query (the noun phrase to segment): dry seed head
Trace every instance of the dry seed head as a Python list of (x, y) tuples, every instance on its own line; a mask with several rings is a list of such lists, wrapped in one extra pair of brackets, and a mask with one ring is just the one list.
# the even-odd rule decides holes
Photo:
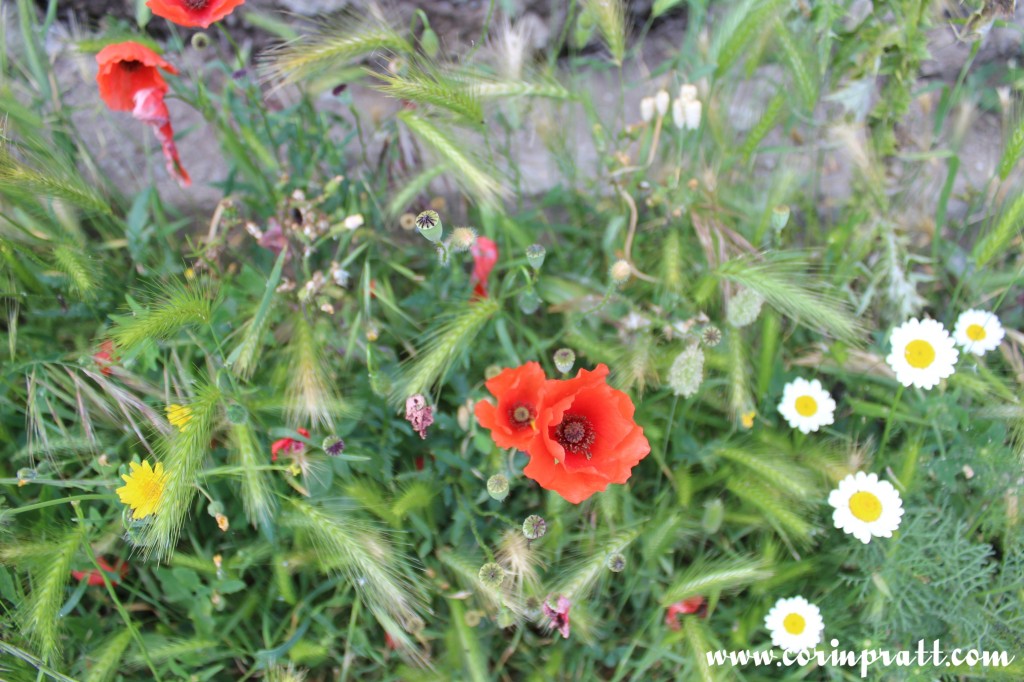
[(704, 345), (708, 347), (715, 347), (722, 341), (722, 333), (715, 325), (710, 325), (705, 327), (701, 335), (701, 340)]
[(481, 567), (478, 574), (478, 577), (481, 583), (490, 588), (496, 590), (500, 588), (505, 578), (505, 571), (499, 564), (492, 562), (488, 562)]
[(427, 210), (420, 213), (415, 220), (415, 224), (420, 234), (433, 243), (437, 245), (440, 241), (443, 233), (443, 226), (440, 218), (437, 212), (433, 210)]
[(624, 284), (630, 279), (632, 272), (632, 268), (628, 261), (619, 258), (610, 268), (609, 273), (612, 281), (616, 286), (620, 286)]
[(610, 571), (617, 573), (622, 572), (626, 565), (626, 558), (622, 553), (616, 552), (608, 557), (607, 565)]

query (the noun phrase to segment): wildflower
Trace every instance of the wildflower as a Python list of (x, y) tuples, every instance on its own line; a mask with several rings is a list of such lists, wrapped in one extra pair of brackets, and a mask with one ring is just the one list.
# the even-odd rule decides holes
[(698, 91), (696, 86), (692, 84), (684, 84), (680, 86), (679, 102), (680, 101), (684, 103), (696, 101), (698, 97)]
[(529, 362), (519, 367), (505, 369), (485, 383), (486, 388), (498, 400), (496, 405), (486, 400), (476, 402), (474, 413), (480, 425), (491, 431), (491, 436), (498, 447), (526, 450), (538, 432), (536, 425), (546, 378), (538, 362)]
[(129, 506), (134, 519), (139, 520), (157, 512), (166, 483), (166, 474), (162, 463), (157, 463), (154, 469), (147, 460), (140, 464), (133, 462), (129, 464), (131, 472), (121, 476), (126, 485), (115, 490), (122, 503)]
[(103, 341), (100, 345), (100, 350), (92, 356), (103, 375), (110, 376), (113, 372), (111, 366), (115, 360), (115, 347), (113, 341), (108, 339)]
[(656, 112), (659, 117), (663, 117), (668, 113), (670, 102), (670, 95), (666, 90), (662, 89), (657, 92), (654, 99)]
[(615, 573), (618, 573), (623, 571), (626, 565), (626, 559), (623, 554), (616, 552), (609, 556), (607, 562), (607, 566), (609, 570)]
[(168, 174), (175, 178), (181, 186), (186, 187), (191, 184), (190, 176), (182, 166), (180, 158), (174, 139), (174, 134), (170, 119), (169, 111), (164, 100), (164, 92), (155, 87), (137, 91), (134, 96), (135, 105), (132, 112), (134, 118), (152, 127), (161, 145), (166, 162)]
[(350, 230), (354, 230), (364, 225), (365, 220), (362, 214), (353, 214), (346, 217), (343, 221), (343, 228)]
[(342, 439), (334, 435), (332, 435), (325, 438), (322, 444), (322, 448), (329, 456), (338, 456), (344, 451), (345, 443)]
[(895, 372), (897, 380), (905, 387), (914, 386), (925, 389), (930, 389), (954, 373), (954, 365), (959, 355), (954, 346), (954, 341), (939, 321), (928, 319), (922, 320), (912, 319), (893, 330), (890, 337), (891, 352), (885, 360)]
[(569, 372), (572, 368), (576, 359), (574, 351), (568, 348), (562, 348), (554, 353), (553, 359), (556, 369), (563, 374)]
[(666, 610), (665, 622), (668, 627), (673, 630), (680, 630), (680, 625), (679, 616), (684, 615), (696, 615), (703, 618), (706, 614), (706, 600), (701, 596), (696, 596), (676, 602), (668, 606)]
[[(287, 437), (274, 441), (271, 446), (271, 461), (276, 463), (279, 453), (290, 454), (299, 453), (303, 451), (305, 447), (304, 442)], [(304, 437), (308, 438), (310, 435), (309, 431), (301, 427), (295, 430)]]
[(787, 599), (779, 599), (766, 616), (764, 622), (771, 635), (773, 645), (790, 652), (799, 652), (816, 646), (820, 643), (824, 626), (818, 607), (810, 603), (801, 596)]
[(546, 249), (541, 245), (535, 243), (526, 248), (525, 254), (529, 265), (535, 270), (540, 270), (544, 262), (546, 255)]
[(433, 210), (428, 210), (420, 213), (415, 220), (415, 224), (421, 235), (429, 241), (435, 244), (439, 243), (443, 233), (443, 226), (437, 212)]
[(542, 610), (549, 620), (548, 627), (557, 630), (562, 634), (563, 638), (569, 638), (570, 626), (569, 611), (571, 607), (571, 601), (564, 596), (559, 596), (556, 602), (552, 604), (550, 598), (543, 603)]
[(420, 394), (416, 394), (407, 398), (406, 405), (406, 413), (405, 417), (410, 423), (415, 431), (420, 435), (421, 439), (425, 439), (427, 430), (434, 420), (431, 406), (427, 405), (426, 399)]
[(399, 224), (402, 229), (406, 231), (410, 231), (416, 228), (417, 224), (416, 220), (416, 216), (411, 213), (403, 213), (399, 218)]
[(704, 353), (698, 344), (694, 343), (678, 355), (675, 359), (669, 370), (667, 382), (672, 389), (675, 395), (689, 398), (697, 392), (703, 379), (703, 370), (705, 358)]
[(685, 104), (682, 100), (678, 98), (672, 101), (672, 118), (674, 126), (678, 129), (682, 130), (686, 126), (685, 113)]
[(502, 501), (507, 498), (509, 491), (509, 482), (506, 476), (501, 474), (497, 474), (490, 477), (487, 482), (487, 489), (489, 496), (498, 501)]
[(332, 262), (330, 265), (330, 276), (338, 287), (347, 288), (350, 281), (351, 275), (346, 269), (342, 267), (336, 262)]
[(228, 15), (237, 7), (244, 4), (245, 0), (148, 0), (145, 5), (152, 10), (153, 14), (185, 27), (197, 27), (206, 28)]
[(627, 260), (619, 259), (610, 267), (609, 274), (612, 281), (616, 286), (620, 286), (626, 283), (632, 275), (632, 268)]
[(577, 504), (614, 483), (625, 483), (630, 477), (632, 468), (650, 453), (650, 446), (641, 428), (633, 419), (635, 408), (629, 396), (607, 384), (608, 367), (602, 364), (592, 371), (581, 369), (575, 378), (562, 381), (547, 381), (543, 399), (535, 422), (538, 434), (528, 449), (530, 460), (523, 473), (546, 489), (557, 492), (570, 502)]
[(899, 493), (888, 481), (880, 481), (875, 473), (867, 474), (859, 472), (846, 476), (829, 495), (828, 504), (834, 508), (833, 517), (834, 526), (848, 534), (852, 534), (864, 544), (870, 543), (872, 537), (891, 537), (893, 532), (898, 529), (904, 511)]
[(226, 532), (229, 528), (229, 520), (227, 516), (222, 513), (215, 514), (215, 519), (219, 528), (222, 532)]
[(655, 99), (652, 97), (645, 97), (641, 100), (640, 105), (641, 117), (642, 121), (646, 123), (651, 121), (654, 117), (656, 106)]
[(31, 468), (21, 468), (16, 473), (17, 483), (18, 487), (23, 487), (36, 478), (37, 478), (38, 474), (36, 470)]
[(817, 379), (808, 381), (800, 377), (786, 384), (778, 410), (791, 426), (806, 434), (834, 422), (835, 402)]
[(546, 534), (546, 521), (541, 517), (537, 515), (529, 515), (524, 521), (522, 526), (523, 534), (526, 539), (531, 541), (536, 540), (542, 537)]
[(683, 119), (684, 121), (684, 127), (688, 130), (697, 130), (700, 126), (702, 115), (702, 102), (698, 100), (687, 102), (683, 104), (684, 113)]
[(744, 429), (749, 429), (753, 428), (754, 423), (756, 416), (756, 411), (754, 410), (744, 412), (740, 415), (741, 425)]
[(169, 422), (181, 432), (185, 431), (188, 423), (190, 422), (193, 416), (191, 407), (174, 404), (168, 404), (165, 409)]
[(456, 253), (468, 251), (475, 243), (477, 239), (477, 233), (472, 227), (458, 227), (453, 230), (449, 242), (451, 250)]
[(100, 568), (83, 571), (71, 570), (72, 577), (80, 582), (85, 580), (89, 586), (100, 586), (104, 585), (104, 581), (103, 577), (105, 573), (112, 584), (116, 584), (127, 575), (129, 568), (128, 564), (122, 560), (118, 559), (115, 565), (111, 565), (105, 558), (97, 556), (96, 561)]
[(971, 309), (961, 314), (958, 318), (954, 328), (953, 337), (957, 345), (961, 346), (965, 351), (980, 356), (998, 347), (1005, 335), (1005, 332), (998, 317), (993, 313), (975, 309)]
[(729, 300), (727, 308), (727, 320), (732, 327), (741, 328), (752, 324), (759, 316), (764, 300), (762, 296), (752, 289), (742, 289)]
[(479, 570), (478, 577), (483, 584), (492, 589), (499, 589), (505, 577), (505, 571), (498, 563), (490, 562), (483, 565)]
[(474, 263), (471, 280), (474, 284), (474, 294), (482, 298), (488, 297), (487, 286), (488, 279), (498, 259), (498, 252), (497, 243), (486, 237), (478, 237), (470, 250)]
[(147, 47), (133, 41), (127, 41), (106, 46), (96, 56), (98, 66), (97, 81), (100, 97), (112, 111), (132, 111), (136, 106), (135, 96), (138, 91), (153, 89), (165, 94), (169, 88), (160, 71), (176, 75), (178, 71), (175, 67)]

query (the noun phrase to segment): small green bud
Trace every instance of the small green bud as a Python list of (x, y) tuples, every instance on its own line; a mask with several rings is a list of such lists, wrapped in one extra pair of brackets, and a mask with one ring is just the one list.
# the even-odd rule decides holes
[(623, 571), (626, 565), (626, 557), (622, 554), (617, 552), (612, 554), (608, 557), (607, 564), (608, 569), (616, 574)]
[(432, 210), (426, 210), (419, 214), (416, 219), (416, 226), (421, 235), (432, 243), (437, 244), (439, 243), (443, 234), (443, 226), (440, 218), (437, 212)]
[(574, 365), (576, 357), (574, 351), (568, 348), (561, 348), (554, 353), (553, 360), (557, 370), (563, 374), (571, 371)]
[(536, 540), (544, 536), (546, 532), (546, 521), (541, 517), (537, 515), (530, 515), (524, 520), (522, 528), (524, 536), (529, 540)]
[(237, 403), (230, 403), (226, 409), (226, 415), (229, 422), (234, 425), (245, 424), (247, 417), (247, 410), (241, 405)]
[(210, 38), (205, 32), (196, 32), (191, 38), (191, 44), (194, 49), (199, 50), (205, 50), (210, 44)]
[(542, 301), (536, 292), (532, 289), (528, 289), (521, 292), (517, 297), (517, 304), (519, 308), (524, 314), (529, 315), (533, 314), (540, 308)]
[(478, 575), (479, 580), (486, 586), (494, 590), (499, 589), (505, 577), (505, 571), (498, 563), (490, 562), (483, 565), (480, 569)]
[(503, 605), (497, 615), (496, 621), (498, 626), (503, 629), (511, 627), (516, 623), (515, 615), (508, 607)]
[(475, 244), (477, 237), (476, 231), (470, 227), (457, 227), (452, 231), (449, 243), (449, 247), (453, 252), (458, 253), (467, 251)]
[(224, 508), (222, 503), (216, 500), (210, 502), (207, 508), (208, 514), (212, 517), (216, 517), (224, 514)]
[(490, 497), (498, 501), (502, 501), (506, 499), (509, 493), (509, 482), (506, 476), (499, 474), (495, 474), (488, 479), (487, 484), (487, 490)]
[(718, 532), (724, 519), (724, 506), (721, 500), (716, 498), (706, 503), (704, 513), (701, 522), (702, 530), (707, 534), (713, 534)]
[(420, 39), (420, 45), (425, 55), (431, 59), (436, 58), (439, 52), (439, 39), (435, 31), (427, 24), (421, 34)]
[(544, 262), (546, 255), (546, 249), (541, 245), (535, 243), (526, 248), (526, 255), (529, 265), (535, 270), (540, 270)]
[(773, 208), (771, 216), (771, 225), (776, 232), (781, 232), (787, 225), (790, 218), (790, 208), (786, 205), (778, 205)]

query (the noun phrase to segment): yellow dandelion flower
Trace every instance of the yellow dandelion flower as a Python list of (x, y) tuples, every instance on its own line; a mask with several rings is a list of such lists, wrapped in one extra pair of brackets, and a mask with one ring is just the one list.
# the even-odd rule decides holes
[(191, 420), (193, 415), (191, 407), (174, 404), (170, 404), (165, 409), (169, 422), (181, 432), (184, 432), (187, 425)]
[(121, 475), (126, 485), (115, 490), (119, 497), (121, 502), (129, 506), (135, 519), (143, 519), (157, 511), (166, 483), (166, 476), (162, 462), (157, 464), (153, 469), (148, 461), (144, 461), (141, 465), (135, 462), (130, 462), (131, 474)]

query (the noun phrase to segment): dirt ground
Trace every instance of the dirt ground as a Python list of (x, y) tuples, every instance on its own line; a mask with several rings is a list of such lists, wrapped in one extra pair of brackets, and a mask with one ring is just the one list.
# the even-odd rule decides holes
[[(213, 184), (226, 176), (227, 169), (214, 136), (197, 112), (175, 100), (169, 103), (184, 164), (193, 178), (193, 187), (182, 190), (166, 177), (155, 140), (140, 125), (135, 136), (128, 114), (108, 112), (95, 94), (95, 59), (77, 49), (77, 40), (121, 17), (131, 17), (134, 0), (99, 2), (75, 0), (61, 4), (61, 17), (47, 37), (46, 46), (55, 67), (58, 83), (75, 112), (74, 120), (80, 131), (87, 131), (102, 170), (129, 195), (155, 179), (166, 202), (186, 214), (207, 216), (222, 194)], [(686, 17), (676, 13), (659, 22), (645, 40), (642, 60), (631, 60), (622, 71), (623, 88), (616, 70), (597, 70), (574, 75), (594, 98), (597, 111), (626, 112), (625, 116), (608, 115), (608, 126), (639, 121), (639, 100), (670, 81), (668, 77), (651, 78), (652, 67), (677, 48)], [(587, 130), (581, 126), (566, 129), (562, 121), (584, 119), (549, 102), (532, 102), (516, 139), (514, 162), (520, 165), (526, 190), (537, 195), (561, 182), (556, 163), (544, 143), (544, 133), (553, 126), (567, 133), (578, 169), (595, 169), (597, 156)], [(962, 166), (949, 212), (952, 219), (962, 218), (966, 205), (955, 198), (982, 188), (993, 172), (1002, 149), (1002, 122), (999, 114), (968, 108), (949, 117), (959, 129), (942, 131), (940, 137), (963, 133)], [(849, 145), (838, 144), (829, 129), (836, 112), (820, 107), (802, 153), (785, 156), (787, 168), (812, 170), (820, 157), (823, 174), (817, 181), (823, 208), (842, 201), (850, 190), (852, 166)], [(480, 0), (435, 0), (413, 4), (423, 7), (448, 50), (457, 54), (478, 40), (490, 3)], [(947, 26), (931, 31), (931, 58), (921, 68), (922, 87), (932, 81), (954, 82), (969, 55), (971, 46), (957, 41)], [(737, 88), (729, 101), (712, 101), (742, 132), (754, 123), (774, 92), (769, 88), (771, 65)], [(937, 88), (919, 97), (900, 132), (905, 151), (925, 151), (933, 146), (930, 112), (938, 102)], [(244, 9), (249, 12), (270, 13), (290, 21), (301, 21), (297, 14), (312, 15), (334, 11), (349, 4), (335, 0), (249, 0)], [(974, 65), (1007, 63), (1020, 58), (1022, 30), (994, 29), (986, 37)], [(533, 22), (534, 47), (541, 51), (562, 19), (548, 11), (560, 3), (513, 1), (519, 20)], [(922, 216), (935, 215), (929, 204), (946, 176), (945, 163), (926, 164), (914, 182)], [(229, 16), (228, 29), (256, 52), (271, 39), (246, 22), (244, 11)], [(350, 89), (359, 111), (385, 113), (398, 107), (395, 101), (367, 88), (355, 87)], [(204, 77), (209, 72), (203, 66), (215, 44), (204, 53), (190, 50), (175, 58), (180, 69)], [(763, 154), (758, 161), (758, 172), (769, 175), (778, 170), (781, 158)], [(10, 11), (4, 15), (7, 35), (17, 35), (17, 19)], [(340, 109), (337, 100), (327, 92), (319, 97), (320, 106)], [(649, 3), (631, 3), (631, 11), (641, 18)], [(852, 11), (871, 11), (870, 2), (858, 0)], [(410, 4), (397, 3), (394, 11), (408, 17)], [(138, 159), (149, 159), (146, 172), (140, 172)], [(287, 99), (295, 95), (286, 90), (271, 96)], [(1018, 11), (1018, 27), (1024, 19), (1024, 11)], [(374, 145), (372, 130), (367, 139)]]

